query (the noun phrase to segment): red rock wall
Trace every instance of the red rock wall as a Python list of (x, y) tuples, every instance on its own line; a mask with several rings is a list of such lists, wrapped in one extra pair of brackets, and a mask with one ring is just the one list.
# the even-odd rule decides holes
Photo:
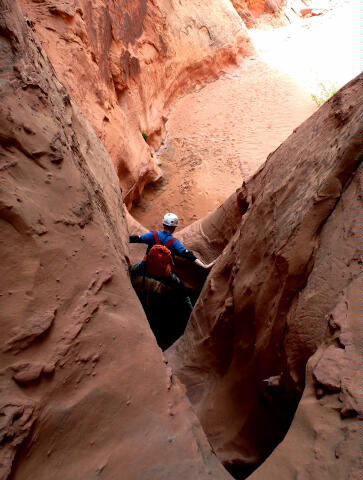
[(95, 478), (156, 479), (226, 479), (230, 478), (215, 458), (182, 389), (165, 365), (128, 276), (128, 235), (118, 179), (108, 154), (55, 75), (44, 50), (34, 38), (31, 23), (26, 24), (15, 0), (0, 0), (0, 265), (0, 419), (0, 478), (19, 480), (54, 480)]
[[(356, 317), (359, 308), (357, 300), (358, 279), (361, 273), (360, 242), (361, 191), (358, 167), (361, 161), (362, 106), (359, 100), (362, 76), (352, 81), (291, 135), (268, 159), (264, 166), (247, 183), (238, 195), (249, 206), (243, 216), (235, 210), (236, 230), (207, 280), (184, 335), (167, 353), (172, 368), (188, 388), (188, 395), (217, 454), (232, 471), (241, 472), (259, 464), (285, 435), (305, 385), (305, 369), (309, 359), (319, 349), (321, 358), (313, 371), (314, 383), (309, 372), (305, 397), (298, 411), (295, 429), (287, 437), (274, 461), (277, 479), (281, 457), (287, 458), (293, 447), (296, 467), (291, 467), (283, 478), (296, 478), (297, 472), (314, 472), (309, 478), (318, 478), (317, 472), (326, 462), (330, 462), (326, 469), (334, 479), (334, 469), (353, 473), (358, 467), (358, 455), (352, 463), (350, 453), (341, 448), (338, 457), (334, 455), (334, 440), (344, 442), (346, 435), (358, 444), (356, 415), (362, 415), (358, 392), (359, 350)], [(214, 218), (214, 214), (200, 222), (202, 230), (187, 228), (184, 235), (195, 235), (192, 243), (207, 251), (211, 238), (202, 234)], [(300, 442), (295, 443), (303, 414), (312, 415), (321, 408), (326, 411), (321, 421), (308, 417), (306, 421), (308, 431), (300, 437), (308, 456), (299, 458)], [(315, 460), (312, 456), (319, 444), (322, 452)], [(226, 228), (230, 230), (231, 218), (226, 214)], [(262, 470), (256, 478), (266, 478), (266, 468)], [(324, 418), (332, 424), (324, 430)], [(334, 436), (326, 439), (326, 433), (334, 430)], [(218, 231), (223, 232), (225, 227), (221, 221)], [(315, 407), (306, 406), (313, 398)], [(283, 445), (290, 445), (290, 449), (283, 450)]]
[(276, 0), (231, 0), (231, 2), (238, 13), (248, 28), (253, 28), (258, 26), (262, 23), (272, 26), (277, 26), (286, 22), (286, 18), (283, 11), (286, 4), (286, 1)]
[[(253, 480), (263, 480), (268, 477), (272, 480), (296, 478), (301, 477), (325, 480), (339, 478), (359, 479), (361, 475), (360, 459), (361, 455), (361, 372), (362, 368), (361, 347), (361, 275), (350, 281), (348, 288), (342, 292), (335, 308), (329, 317), (329, 329), (332, 335), (327, 336), (328, 342), (320, 347), (308, 362), (306, 373), (306, 386), (291, 427), (284, 440), (264, 463), (249, 479)], [(356, 179), (349, 188), (350, 192), (346, 195), (346, 207), (357, 203), (357, 190), (362, 191)], [(334, 220), (330, 222), (331, 244), (334, 237)]]
[[(102, 2), (85, 3), (81, 14), (78, 2), (33, 2), (29, 18), (25, 23), (15, 1), (0, 0), (0, 152), (0, 310), (1, 314), (0, 375), (1, 448), (0, 479), (130, 478), (217, 479), (230, 478), (217, 462), (177, 380), (165, 366), (128, 277), (127, 226), (118, 180), (107, 152), (54, 73), (45, 52), (32, 35), (37, 28), (45, 45), (50, 35), (48, 49), (61, 65), (68, 47), (91, 57), (98, 75), (109, 71), (100, 52), (126, 31), (130, 49), (146, 21), (144, 3), (124, 5), (135, 20), (118, 25), (107, 35), (109, 20)], [(207, 262), (222, 254), (205, 285), (184, 337), (168, 353), (170, 364), (187, 386), (189, 397), (219, 457), (237, 474), (259, 464), (284, 436), (303, 392), (294, 420), (286, 438), (252, 478), (321, 478), (356, 478), (359, 474), (358, 436), (361, 413), (359, 377), (360, 359), (360, 246), (361, 187), (357, 170), (361, 157), (361, 76), (344, 88), (273, 153), (260, 171), (216, 212), (179, 233), (181, 240)], [(78, 81), (82, 109), (87, 109), (96, 94), (103, 98), (91, 66), (75, 60), (67, 73)], [(188, 69), (179, 77), (171, 77), (168, 98), (185, 88)], [(137, 70), (136, 63), (126, 52), (123, 66), (128, 83)], [(185, 277), (197, 289), (204, 281), (185, 269)], [(57, 27), (40, 23), (46, 9)], [(100, 99), (99, 118), (116, 126), (105, 118), (105, 104)], [(69, 29), (79, 22), (79, 42)], [(200, 73), (208, 63), (202, 62), (196, 70)], [(123, 119), (133, 126), (131, 114)], [(91, 15), (96, 24), (82, 19)]]
[[(125, 200), (128, 205), (139, 195), (145, 184), (158, 178), (162, 174), (151, 153), (159, 144), (165, 130), (166, 113), (170, 103), (182, 93), (216, 76), (222, 71), (237, 62), (241, 56), (248, 54), (252, 49), (243, 23), (228, 0), (173, 2), (166, 0), (118, 0), (114, 2), (103, 0), (69, 0), (61, 2), (21, 0), (24, 12), (34, 23), (35, 28), (60, 79), (65, 85), (109, 153), (117, 171)], [(148, 145), (143, 139), (142, 132), (146, 133)]]

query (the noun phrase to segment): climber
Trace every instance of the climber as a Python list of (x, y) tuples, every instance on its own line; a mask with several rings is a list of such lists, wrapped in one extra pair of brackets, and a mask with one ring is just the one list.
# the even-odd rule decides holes
[(184, 284), (175, 273), (171, 272), (171, 266), (174, 264), (173, 259), (175, 255), (180, 256), (188, 260), (205, 269), (210, 269), (214, 264), (216, 260), (206, 265), (191, 252), (187, 250), (172, 234), (175, 230), (178, 224), (178, 217), (172, 213), (166, 213), (162, 221), (163, 231), (153, 231), (139, 236), (135, 235), (129, 237), (130, 243), (144, 243), (148, 245), (145, 256), (141, 262), (130, 267), (130, 272), (132, 276), (140, 276), (153, 278), (161, 282), (167, 286), (175, 289), (183, 299), (189, 316), (193, 308), (191, 301), (186, 288)]

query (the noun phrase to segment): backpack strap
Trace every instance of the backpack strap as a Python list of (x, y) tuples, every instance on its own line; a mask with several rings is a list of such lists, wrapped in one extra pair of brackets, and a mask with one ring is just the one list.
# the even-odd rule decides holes
[(174, 237), (172, 237), (169, 241), (164, 244), (168, 249), (177, 239)]
[(158, 234), (156, 231), (154, 231), (152, 232), (154, 236), (155, 242), (156, 245), (160, 244), (160, 242)]
[[(145, 265), (143, 276), (143, 291), (145, 291), (145, 284), (146, 270), (146, 266), (148, 259), (148, 252), (147, 252), (144, 257)], [(158, 233), (155, 231), (152, 232), (155, 240), (155, 244), (157, 245), (160, 244), (160, 239), (159, 241)]]

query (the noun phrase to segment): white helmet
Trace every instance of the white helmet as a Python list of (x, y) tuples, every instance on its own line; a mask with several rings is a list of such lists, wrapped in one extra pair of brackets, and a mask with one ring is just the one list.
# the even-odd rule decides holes
[(177, 227), (178, 223), (178, 216), (170, 212), (165, 214), (163, 219), (162, 222), (163, 225), (173, 227)]

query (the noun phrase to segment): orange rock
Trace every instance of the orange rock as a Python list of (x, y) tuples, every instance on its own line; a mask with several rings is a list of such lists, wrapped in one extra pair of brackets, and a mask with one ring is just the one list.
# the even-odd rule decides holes
[(134, 199), (138, 199), (145, 185), (160, 178), (161, 172), (152, 154), (165, 134), (166, 114), (171, 103), (183, 93), (214, 78), (253, 51), (245, 26), (228, 0), (213, 0), (204, 4), (193, 0), (185, 2), (148, 2), (144, 0), (107, 2), (103, 0), (91, 4), (88, 0), (56, 3), (42, 2), (35, 3), (31, 0), (20, 0), (24, 10), (31, 21), (58, 75), (108, 151), (116, 169), (126, 204), (130, 206)]
[(308, 8), (304, 9), (301, 9), (300, 11), (300, 15), (303, 17), (315, 16), (322, 15), (323, 13), (323, 11), (318, 9)]
[[(1, 248), (0, 303), (1, 321), (0, 344), (1, 369), (0, 382), (1, 449), (0, 454), (0, 477), (22, 479), (81, 479), (94, 477), (136, 479), (231, 479), (216, 459), (180, 385), (167, 368), (129, 279), (127, 258), (128, 234), (119, 182), (112, 163), (105, 149), (56, 76), (44, 50), (34, 37), (31, 24), (26, 24), (15, 0), (1, 0), (2, 17), (0, 115), (0, 242)], [(55, 16), (56, 20), (64, 23), (64, 16)], [(54, 155), (61, 157), (62, 162), (54, 162)], [(47, 4), (36, 3), (41, 10)]]
[[(91, 4), (84, 2), (24, 2), (30, 17), (26, 23), (16, 1), (2, 0), (0, 163), (0, 215), (1, 271), (0, 280), (1, 344), (0, 409), (1, 419), (1, 477), (18, 479), (108, 478), (198, 480), (231, 478), (217, 460), (174, 372), (185, 384), (194, 409), (219, 457), (234, 475), (247, 475), (273, 451), (267, 461), (250, 476), (253, 480), (291, 478), (358, 478), (360, 465), (359, 420), (362, 415), (360, 382), (361, 249), (358, 217), (361, 213), (361, 76), (351, 82), (300, 127), (269, 157), (263, 167), (216, 211), (180, 232), (180, 240), (207, 262), (219, 257), (206, 282), (193, 265), (178, 265), (180, 274), (194, 290), (203, 289), (184, 336), (167, 352), (168, 366), (155, 341), (128, 277), (129, 254), (126, 215), (114, 166), (130, 188), (129, 199), (153, 170), (146, 141), (153, 143), (162, 132), (163, 110), (178, 93), (236, 61), (246, 38), (239, 19), (221, 2), (224, 22), (206, 28), (201, 16), (179, 28), (187, 13), (179, 9), (174, 22), (157, 24), (165, 12), (153, 2), (124, 2), (123, 17), (101, 0)], [(74, 90), (70, 98), (32, 32), (36, 28), (64, 81)], [(75, 104), (75, 96), (112, 152), (120, 153), (111, 158)], [(69, 49), (74, 55), (74, 63), (65, 71), (62, 54)], [(214, 49), (212, 31), (223, 42), (215, 57), (207, 57)], [(164, 42), (157, 35), (161, 32), (172, 39), (184, 34), (182, 43)], [(155, 27), (152, 45), (142, 36), (153, 23)], [(140, 81), (140, 63), (153, 69)], [(242, 39), (242, 47), (226, 42), (231, 36)], [(130, 221), (133, 231), (142, 232), (142, 226)], [(117, 141), (121, 132), (125, 135), (121, 148)], [(41, 23), (48, 14), (54, 24)], [(116, 98), (108, 93), (113, 81)], [(139, 159), (130, 165), (127, 154)], [(236, 30), (225, 30), (231, 20)], [(159, 55), (165, 68), (157, 69)], [(183, 57), (182, 66), (172, 63)]]
[[(305, 371), (307, 363), (317, 350), (325, 349), (326, 342), (333, 344), (336, 333), (331, 333), (330, 318), (332, 314), (336, 325), (346, 325), (340, 335), (343, 348), (329, 347), (313, 372), (324, 387), (316, 394), (325, 398), (324, 389), (341, 389), (334, 397), (334, 411), (329, 410), (329, 396), (324, 409), (335, 438), (342, 437), (346, 425), (355, 424), (349, 437), (359, 445), (356, 415), (361, 415), (358, 399), (359, 342), (351, 340), (359, 337), (355, 318), (359, 320), (356, 284), (360, 274), (360, 226), (356, 221), (361, 211), (359, 179), (361, 158), (362, 106), (359, 98), (361, 75), (342, 89), (301, 126), (269, 157), (264, 165), (244, 186), (238, 195), (244, 208), (237, 211), (235, 194), (216, 212), (181, 232), (185, 244), (207, 254), (210, 245), (222, 236), (222, 242), (215, 243), (216, 253), (223, 252), (207, 279), (183, 337), (166, 352), (173, 371), (187, 387), (188, 395), (217, 454), (230, 471), (241, 475), (262, 462), (285, 436), (305, 386)], [(310, 452), (308, 459), (313, 458), (312, 443), (325, 445), (325, 435), (315, 428), (305, 435), (292, 434), (293, 441), (284, 454), (282, 449), (273, 464), (276, 471), (274, 478), (296, 478), (297, 472), (304, 471), (306, 457), (298, 455), (300, 448)], [(325, 478), (339, 478), (358, 468), (358, 452), (353, 462), (349, 452), (339, 454), (339, 462), (334, 460), (333, 442), (328, 440), (326, 452), (314, 464), (312, 478), (317, 478), (317, 470), (324, 467), (328, 473)], [(346, 299), (351, 324), (343, 320), (348, 313), (333, 313), (338, 301), (344, 302), (346, 292), (350, 292)], [(294, 467), (287, 461), (289, 471), (284, 476), (279, 469), (281, 458), (294, 458)], [(277, 376), (282, 377), (277, 385), (264, 381)], [(261, 474), (251, 478), (266, 478), (268, 469), (262, 467)], [(315, 397), (314, 409), (319, 410), (320, 401)], [(326, 366), (334, 361), (335, 374)], [(335, 467), (345, 474), (334, 475)], [(315, 426), (320, 423), (317, 418), (311, 420)], [(350, 416), (346, 424), (341, 417)]]
[(257, 26), (274, 26), (283, 25), (286, 21), (283, 12), (286, 3), (279, 0), (232, 0), (232, 3), (240, 16), (248, 28), (253, 28)]

